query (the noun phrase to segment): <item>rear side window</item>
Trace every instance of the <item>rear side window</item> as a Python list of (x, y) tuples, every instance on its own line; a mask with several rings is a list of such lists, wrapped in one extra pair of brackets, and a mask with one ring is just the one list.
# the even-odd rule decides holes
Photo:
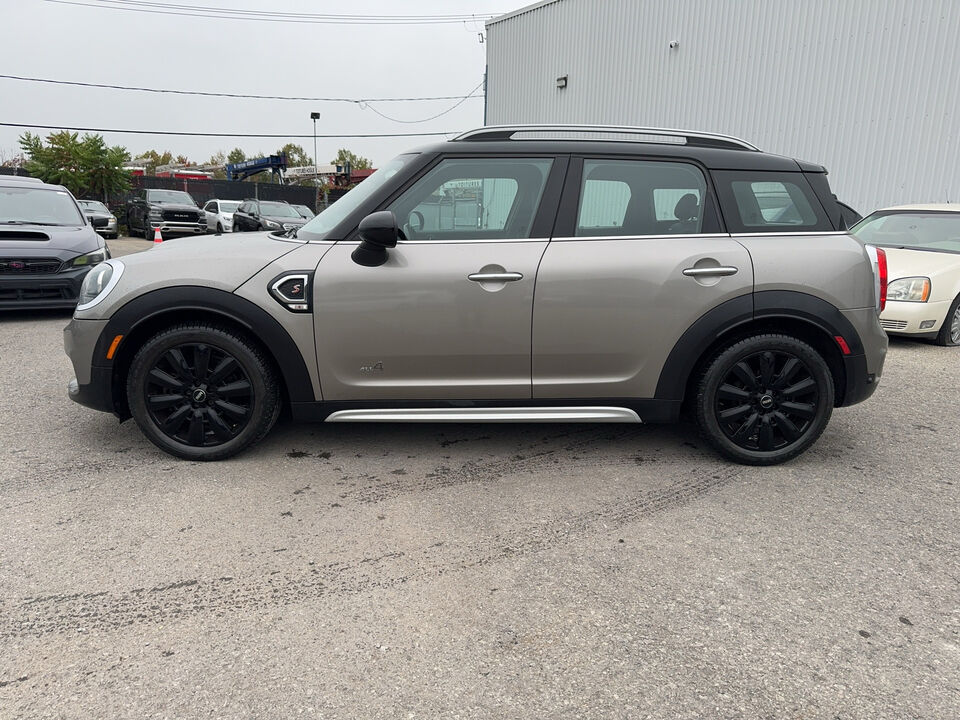
[(715, 173), (720, 196), (724, 206), (724, 214), (729, 231), (749, 233), (831, 231), (833, 227), (817, 197), (802, 173), (732, 172), (722, 171)]
[(580, 202), (575, 231), (577, 237), (664, 235), (671, 234), (696, 234), (702, 232), (704, 200), (707, 186), (702, 172), (695, 166), (681, 162), (608, 159), (585, 159), (583, 165)]

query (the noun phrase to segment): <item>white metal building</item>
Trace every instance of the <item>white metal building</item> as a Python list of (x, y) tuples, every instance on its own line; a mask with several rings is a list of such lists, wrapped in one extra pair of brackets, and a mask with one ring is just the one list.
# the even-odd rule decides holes
[(587, 123), (638, 125), (718, 132), (742, 137), (765, 150), (826, 165), (834, 193), (864, 214), (880, 206), (910, 202), (960, 202), (960, 0), (546, 0), (487, 22), (487, 124), (530, 123)]

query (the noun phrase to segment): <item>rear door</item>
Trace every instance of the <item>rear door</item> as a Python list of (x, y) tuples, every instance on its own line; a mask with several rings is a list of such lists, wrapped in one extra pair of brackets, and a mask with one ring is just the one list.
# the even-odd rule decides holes
[(564, 192), (558, 224), (539, 269), (533, 319), (533, 398), (653, 398), (666, 358), (683, 332), (707, 311), (729, 299), (753, 292), (753, 272), (748, 252), (721, 230), (713, 189), (706, 171), (690, 161), (609, 157), (574, 158)]
[(386, 264), (367, 268), (351, 260), (357, 241), (340, 242), (326, 254), (315, 272), (314, 291), (317, 350), (323, 395), (329, 401), (511, 400), (531, 398), (531, 321), (536, 273), (554, 221), (566, 157), (442, 157), (381, 208), (393, 211), (405, 237), (389, 251)]

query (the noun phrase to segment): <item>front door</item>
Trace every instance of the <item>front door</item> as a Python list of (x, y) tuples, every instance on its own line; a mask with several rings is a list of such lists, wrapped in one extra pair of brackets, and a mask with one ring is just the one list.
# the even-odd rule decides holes
[(559, 188), (565, 163), (549, 157), (527, 158), (447, 158), (440, 160), (383, 209), (393, 210), (404, 234), (382, 267), (359, 266), (350, 257), (358, 242), (340, 242), (326, 254), (317, 269), (314, 288), (317, 353), (324, 401), (351, 401), (514, 400), (531, 398), (531, 319), (537, 267), (546, 247), (555, 207), (542, 208), (548, 181)]

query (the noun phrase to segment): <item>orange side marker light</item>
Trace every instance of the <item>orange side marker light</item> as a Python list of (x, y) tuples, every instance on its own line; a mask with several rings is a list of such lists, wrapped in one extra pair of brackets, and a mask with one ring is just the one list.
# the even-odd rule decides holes
[(122, 335), (116, 335), (109, 347), (109, 348), (106, 354), (106, 359), (112, 360), (119, 344), (124, 336)]

